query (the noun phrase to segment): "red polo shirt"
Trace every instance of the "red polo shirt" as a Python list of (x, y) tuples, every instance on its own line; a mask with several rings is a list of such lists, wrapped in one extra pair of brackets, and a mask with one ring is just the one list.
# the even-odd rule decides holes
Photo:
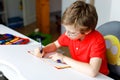
[(95, 31), (93, 31), (87, 35), (85, 37), (82, 41), (80, 40), (72, 40), (69, 38), (64, 34), (61, 35), (58, 39), (59, 44), (62, 46), (68, 46), (70, 51), (71, 57), (76, 60), (84, 62), (89, 63), (91, 58), (96, 57), (98, 57), (102, 59), (102, 63), (100, 69), (99, 73), (100, 72), (104, 74), (107, 75), (108, 75), (109, 71), (107, 66), (106, 55), (106, 50), (105, 41), (103, 37), (99, 32), (94, 30)]

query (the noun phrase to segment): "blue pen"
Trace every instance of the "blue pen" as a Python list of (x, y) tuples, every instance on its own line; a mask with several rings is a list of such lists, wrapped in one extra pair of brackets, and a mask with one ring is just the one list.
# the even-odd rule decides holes
[(40, 44), (41, 42), (40, 47), (40, 53), (44, 52), (43, 51), (43, 49), (41, 39), (40, 40)]
[(41, 42), (40, 47), (40, 53), (44, 52), (43, 51), (41, 38), (37, 38), (37, 39), (39, 42), (40, 44)]
[(57, 63), (62, 63), (60, 59), (59, 60), (58, 58)]
[(41, 43), (40, 52), (41, 54), (43, 51), (42, 45)]

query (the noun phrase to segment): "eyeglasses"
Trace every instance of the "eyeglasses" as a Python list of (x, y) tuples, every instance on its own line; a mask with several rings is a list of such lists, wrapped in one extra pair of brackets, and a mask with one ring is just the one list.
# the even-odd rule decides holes
[(66, 31), (66, 34), (69, 36), (77, 36), (81, 33), (79, 32), (74, 32)]

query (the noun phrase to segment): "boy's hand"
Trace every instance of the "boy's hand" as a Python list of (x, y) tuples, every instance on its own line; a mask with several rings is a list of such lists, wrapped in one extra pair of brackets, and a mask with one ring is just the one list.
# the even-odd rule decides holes
[(44, 54), (44, 52), (43, 50), (41, 54), (41, 52), (39, 47), (33, 50), (34, 51), (29, 51), (29, 53), (36, 56), (40, 58), (42, 58)]
[[(55, 53), (57, 54), (54, 54), (50, 56), (53, 60), (59, 63), (60, 62), (60, 63), (64, 63), (63, 59), (64, 57), (64, 55), (60, 53)], [(59, 61), (59, 62), (58, 62), (58, 61)]]

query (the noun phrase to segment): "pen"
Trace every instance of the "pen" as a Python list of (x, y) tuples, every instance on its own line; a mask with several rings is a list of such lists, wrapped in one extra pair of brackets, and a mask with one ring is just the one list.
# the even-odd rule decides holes
[(40, 52), (41, 54), (43, 51), (42, 45), (41, 43)]
[(60, 59), (59, 60), (58, 58), (57, 63), (62, 63)]
[(43, 51), (42, 44), (41, 38), (36, 39), (41, 43), (40, 46), (40, 53), (44, 52)]

